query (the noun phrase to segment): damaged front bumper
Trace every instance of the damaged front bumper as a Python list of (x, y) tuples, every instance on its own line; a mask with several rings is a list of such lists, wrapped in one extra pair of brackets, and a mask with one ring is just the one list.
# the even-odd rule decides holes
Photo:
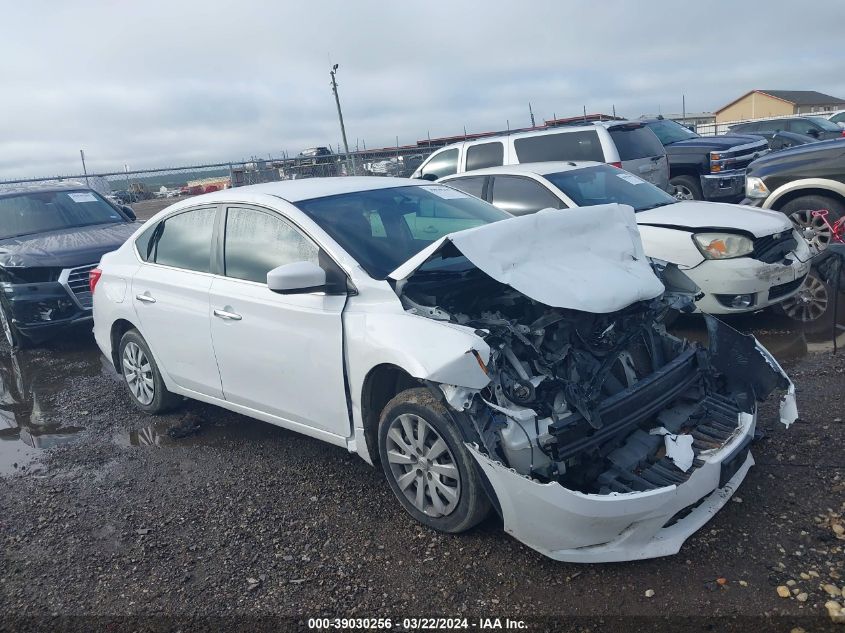
[(78, 324), (92, 321), (92, 309), (81, 307), (76, 300), (72, 299), (64, 285), (59, 282), (38, 282), (21, 284), (3, 283), (0, 287), (9, 308), (11, 322), (18, 330), (34, 343), (38, 343), (48, 339), (61, 330)]
[(574, 562), (612, 562), (660, 557), (677, 553), (686, 539), (703, 526), (728, 501), (755, 462), (748, 448), (755, 430), (755, 415), (741, 414), (740, 431), (721, 449), (702, 457), (703, 462), (684, 483), (641, 492), (600, 494), (588, 494), (569, 490), (554, 482), (542, 483), (520, 474), (483, 454), (474, 446), (469, 449), (496, 494), (506, 531), (526, 545), (555, 560)]

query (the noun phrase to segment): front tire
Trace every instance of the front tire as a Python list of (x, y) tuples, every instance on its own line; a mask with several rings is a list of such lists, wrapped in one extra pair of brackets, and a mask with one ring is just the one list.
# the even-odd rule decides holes
[(119, 349), (119, 362), (124, 384), (136, 407), (143, 412), (150, 414), (164, 413), (178, 405), (181, 399), (167, 390), (160, 372), (146, 342), (137, 330), (131, 329), (126, 332), (120, 340)]
[(427, 389), (416, 388), (401, 392), (387, 404), (381, 414), (378, 437), (381, 463), (392, 490), (406, 511), (419, 522), (438, 531), (456, 533), (468, 530), (483, 520), (489, 512), (490, 505), (474, 461), (443, 405)]
[(827, 217), (828, 222), (832, 225), (845, 214), (845, 205), (835, 199), (824, 196), (808, 195), (791, 200), (778, 209), (789, 217), (795, 227), (819, 252), (827, 248), (832, 238), (831, 230), (825, 224), (822, 218), (812, 216), (812, 211), (826, 209), (830, 212)]
[(686, 175), (681, 175), (670, 179), (670, 185), (675, 186), (675, 197), (680, 200), (704, 200), (701, 187), (698, 178)]

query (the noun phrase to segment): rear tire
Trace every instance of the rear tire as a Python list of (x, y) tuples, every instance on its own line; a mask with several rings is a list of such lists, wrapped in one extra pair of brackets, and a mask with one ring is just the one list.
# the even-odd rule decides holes
[(124, 385), (137, 409), (149, 414), (157, 414), (166, 412), (176, 407), (182, 401), (180, 397), (168, 391), (152, 354), (144, 339), (136, 329), (130, 329), (122, 336), (119, 346), (119, 363)]
[(392, 490), (406, 511), (419, 522), (436, 530), (449, 533), (459, 533), (474, 527), (487, 516), (491, 507), (475, 463), (443, 405), (427, 389), (416, 388), (401, 392), (386, 405), (381, 414), (378, 436), (381, 463)]
[(704, 200), (701, 187), (698, 178), (686, 175), (680, 175), (670, 179), (669, 183), (675, 187), (675, 197), (680, 200)]
[(832, 238), (831, 232), (821, 219), (812, 217), (811, 212), (815, 210), (826, 209), (830, 212), (827, 217), (828, 223), (833, 224), (845, 214), (845, 205), (838, 200), (824, 196), (808, 195), (791, 200), (779, 208), (792, 222), (794, 227), (807, 238), (810, 243), (820, 251), (826, 249)]

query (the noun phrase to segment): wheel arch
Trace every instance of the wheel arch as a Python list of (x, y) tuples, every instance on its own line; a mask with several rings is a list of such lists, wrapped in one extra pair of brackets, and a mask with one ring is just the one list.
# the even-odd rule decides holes
[(790, 201), (800, 197), (814, 195), (834, 198), (841, 203), (845, 204), (845, 184), (830, 180), (817, 178), (794, 181), (783, 185), (770, 194), (763, 204), (763, 208), (778, 210)]
[(122, 370), (119, 355), (119, 345), (122, 338), (126, 332), (132, 329), (138, 329), (135, 324), (124, 318), (118, 318), (112, 325), (110, 331), (111, 355), (113, 364), (117, 373), (122, 375)]
[(381, 412), (390, 400), (401, 392), (411, 388), (423, 386), (423, 382), (413, 376), (400, 366), (390, 363), (382, 363), (371, 368), (364, 378), (361, 391), (361, 414), (364, 430), (364, 437), (368, 453), (373, 464), (379, 464), (378, 429)]

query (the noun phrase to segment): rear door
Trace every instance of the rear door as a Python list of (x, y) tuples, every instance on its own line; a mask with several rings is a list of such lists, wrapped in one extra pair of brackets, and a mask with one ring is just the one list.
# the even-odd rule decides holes
[(169, 216), (148, 229), (135, 241), (138, 252), (144, 262), (133, 277), (131, 297), (140, 323), (142, 334), (164, 372), (180, 387), (222, 399), (221, 382), (212, 346), (209, 310), (209, 291), (213, 277), (211, 273), (212, 247), (217, 206), (209, 206), (192, 209)]
[(608, 132), (618, 152), (619, 160), (623, 169), (636, 175), (666, 191), (670, 191), (669, 182), (669, 165), (665, 149), (653, 131), (646, 126), (639, 124), (624, 124), (616, 126), (609, 127)]

